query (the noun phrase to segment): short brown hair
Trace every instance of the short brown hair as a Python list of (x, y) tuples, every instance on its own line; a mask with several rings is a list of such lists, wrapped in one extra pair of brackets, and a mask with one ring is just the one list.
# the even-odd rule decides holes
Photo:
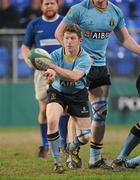
[(69, 32), (76, 33), (79, 38), (82, 38), (82, 33), (79, 26), (76, 24), (70, 24), (66, 26), (63, 31), (63, 36), (65, 32)]

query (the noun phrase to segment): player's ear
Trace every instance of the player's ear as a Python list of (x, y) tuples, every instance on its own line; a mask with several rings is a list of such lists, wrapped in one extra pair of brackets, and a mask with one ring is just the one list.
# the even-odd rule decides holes
[(80, 44), (83, 40), (83, 38), (80, 38)]

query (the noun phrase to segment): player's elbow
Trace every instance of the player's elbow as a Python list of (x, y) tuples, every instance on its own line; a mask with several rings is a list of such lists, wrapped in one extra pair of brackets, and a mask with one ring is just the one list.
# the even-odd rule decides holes
[(60, 42), (58, 43), (63, 44), (63, 40), (62, 35), (57, 29), (55, 32), (55, 38)]
[(56, 29), (55, 33), (55, 37), (59, 42), (60, 40), (59, 36), (60, 38), (60, 34)]

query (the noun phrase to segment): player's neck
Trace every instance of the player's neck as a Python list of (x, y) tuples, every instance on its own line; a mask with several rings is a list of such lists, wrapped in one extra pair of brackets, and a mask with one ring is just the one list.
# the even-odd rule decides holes
[(47, 18), (46, 16), (42, 15), (42, 19), (48, 22), (52, 22), (58, 19), (59, 15), (60, 14), (56, 14), (55, 16), (51, 18)]
[(105, 11), (107, 9), (108, 3), (107, 1), (99, 2), (95, 0), (92, 0), (92, 2), (95, 8), (99, 9), (97, 10)]
[(81, 52), (81, 48), (79, 49), (80, 48), (76, 49), (73, 51), (71, 51), (64, 49), (64, 55), (65, 59), (66, 59), (70, 62), (76, 61), (75, 60), (79, 55)]
[(65, 48), (65, 55), (74, 57), (77, 56), (78, 56), (79, 52), (79, 47), (78, 49), (72, 50), (66, 50)]

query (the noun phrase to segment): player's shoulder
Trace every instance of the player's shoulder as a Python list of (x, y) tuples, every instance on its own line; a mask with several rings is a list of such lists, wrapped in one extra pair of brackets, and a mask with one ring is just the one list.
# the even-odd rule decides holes
[(30, 25), (35, 26), (35, 25), (40, 23), (41, 21), (42, 23), (42, 17), (40, 17), (42, 16), (38, 17), (30, 21), (28, 25)]
[(80, 56), (79, 56), (82, 60), (84, 56), (84, 60), (85, 58), (90, 59), (90, 57), (86, 51), (82, 48), (81, 49)]
[(61, 56), (63, 49), (62, 51), (62, 47), (60, 48), (59, 48), (55, 50), (51, 53), (51, 56), (54, 56), (58, 58)]
[(61, 20), (65, 17), (61, 15), (59, 15), (58, 19)]
[(122, 11), (120, 8), (113, 3), (109, 1), (109, 7), (119, 13), (123, 12)]
[(64, 16), (61, 16), (59, 13), (55, 21), (53, 22), (58, 23), (59, 23), (63, 20)]

